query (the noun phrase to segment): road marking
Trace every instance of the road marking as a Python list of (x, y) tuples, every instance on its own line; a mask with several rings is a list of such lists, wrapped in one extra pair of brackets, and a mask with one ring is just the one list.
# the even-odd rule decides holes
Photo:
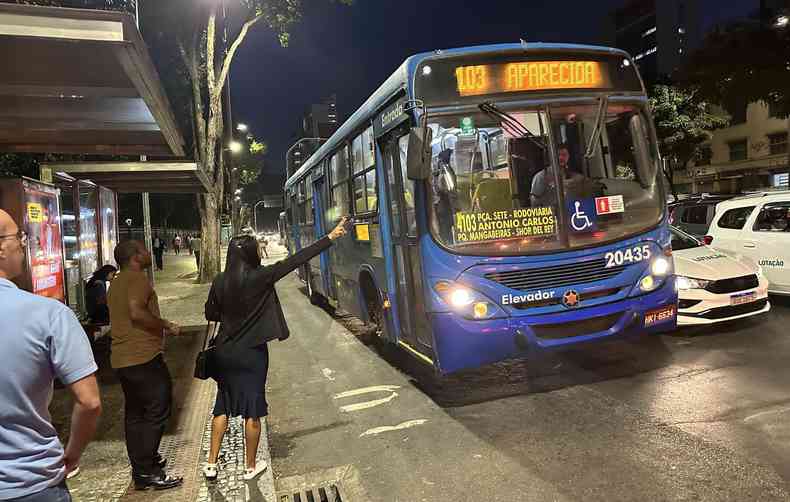
[(366, 431), (359, 436), (360, 438), (362, 437), (376, 435), (387, 432), (402, 430), (425, 424), (428, 421), (425, 419), (417, 419), (415, 420), (410, 420), (394, 426), (383, 426), (370, 429)]
[(394, 391), (401, 388), (400, 386), (388, 385), (383, 385), (379, 386), (374, 386), (357, 389), (340, 393), (334, 396), (335, 400), (372, 393), (387, 392), (391, 394), (384, 398), (343, 406), (340, 407), (340, 411), (345, 413), (367, 409), (388, 403), (399, 395)]
[(747, 422), (765, 415), (777, 413), (782, 413), (788, 411), (790, 411), (790, 407), (785, 407), (777, 409), (768, 410), (757, 413), (744, 418), (744, 422)]
[(329, 380), (331, 381), (335, 381), (335, 378), (332, 376), (333, 372), (332, 370), (328, 368), (324, 368), (322, 371), (323, 375)]

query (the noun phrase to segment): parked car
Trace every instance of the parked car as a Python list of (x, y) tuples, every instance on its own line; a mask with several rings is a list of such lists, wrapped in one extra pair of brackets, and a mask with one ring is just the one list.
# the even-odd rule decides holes
[(769, 284), (769, 292), (773, 294), (790, 295), (790, 190), (780, 192), (766, 192), (735, 198), (718, 204), (713, 221), (704, 241), (718, 249), (746, 256), (762, 267)]
[(672, 245), (679, 299), (677, 323), (681, 326), (711, 324), (767, 313), (770, 309), (770, 303), (768, 299), (768, 282), (760, 267), (749, 258), (710, 247), (692, 236), (672, 226)]
[(715, 214), (715, 207), (719, 203), (734, 197), (734, 195), (718, 194), (703, 194), (698, 196), (694, 196), (669, 204), (670, 214), (670, 223), (685, 232), (699, 238), (705, 236), (708, 232), (709, 226)]

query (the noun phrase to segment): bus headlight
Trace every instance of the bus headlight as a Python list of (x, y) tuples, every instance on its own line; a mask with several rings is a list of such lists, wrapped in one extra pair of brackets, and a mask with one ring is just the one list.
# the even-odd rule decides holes
[(640, 287), (642, 291), (647, 292), (651, 291), (655, 289), (657, 284), (658, 284), (652, 275), (644, 276), (640, 282)]
[(667, 275), (670, 271), (671, 267), (669, 260), (663, 257), (658, 257), (652, 262), (651, 267), (651, 271), (653, 275), (658, 276), (663, 276)]
[(487, 320), (506, 316), (505, 312), (495, 303), (483, 294), (477, 291), (462, 285), (449, 281), (439, 281), (434, 284), (434, 289), (445, 303), (455, 312), (467, 319), (474, 320)]

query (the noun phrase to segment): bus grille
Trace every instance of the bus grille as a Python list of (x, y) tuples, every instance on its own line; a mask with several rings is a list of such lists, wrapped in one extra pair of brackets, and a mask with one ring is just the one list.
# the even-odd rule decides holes
[(609, 279), (617, 276), (626, 269), (627, 265), (618, 266), (607, 268), (605, 259), (600, 259), (587, 262), (570, 264), (552, 267), (491, 273), (484, 275), (488, 279), (494, 281), (512, 289), (527, 291), (545, 288), (552, 288), (582, 284)]
[(622, 312), (594, 318), (557, 324), (547, 324), (531, 326), (537, 337), (544, 339), (558, 339), (589, 335), (609, 330), (613, 327), (622, 316)]

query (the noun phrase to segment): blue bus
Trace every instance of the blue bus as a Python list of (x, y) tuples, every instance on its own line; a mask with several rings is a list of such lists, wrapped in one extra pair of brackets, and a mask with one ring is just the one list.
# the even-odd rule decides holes
[(644, 86), (631, 56), (620, 50), (593, 46), (521, 43), (434, 51), (409, 57), (366, 101), (286, 182), (286, 224), (291, 252), (308, 245), (327, 232), (344, 215), (351, 214), (355, 225), (351, 234), (299, 271), (313, 302), (329, 302), (378, 327), (379, 335), (444, 373), (620, 336), (648, 334), (675, 329), (677, 299), (659, 153)]

